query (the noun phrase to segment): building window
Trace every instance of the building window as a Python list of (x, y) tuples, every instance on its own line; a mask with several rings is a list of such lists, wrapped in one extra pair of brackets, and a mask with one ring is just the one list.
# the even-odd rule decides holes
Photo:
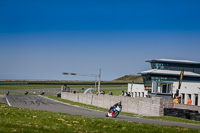
[(173, 63), (159, 62), (152, 62), (151, 65), (152, 69), (163, 69), (172, 70), (181, 71), (183, 69), (186, 71), (192, 71), (190, 72), (200, 73), (199, 67), (200, 67), (199, 65), (184, 64), (177, 63)]
[(168, 84), (167, 94), (168, 93), (172, 93), (173, 88), (173, 84), (171, 83), (172, 84)]
[(169, 93), (167, 94), (172, 93), (173, 85), (173, 83), (167, 83), (157, 82), (153, 82), (152, 85), (153, 85), (152, 89), (153, 87), (152, 92), (153, 93), (165, 93), (163, 94), (167, 93), (165, 94)]

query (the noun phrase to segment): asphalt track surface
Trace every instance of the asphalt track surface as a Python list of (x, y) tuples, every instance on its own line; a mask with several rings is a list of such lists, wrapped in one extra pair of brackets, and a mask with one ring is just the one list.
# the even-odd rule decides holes
[[(60, 102), (46, 98), (40, 96), (34, 95), (10, 95), (8, 96), (7, 97), (7, 102), (12, 106), (20, 108), (27, 108), (35, 110), (41, 110), (55, 112), (65, 113), (75, 115), (81, 115), (85, 116), (90, 117), (107, 118), (105, 116), (105, 112), (97, 111), (74, 106)], [(172, 126), (176, 126), (189, 128), (193, 128), (200, 129), (200, 125), (191, 124), (187, 124), (174, 122), (161, 121), (157, 120), (145, 119), (141, 118), (131, 117), (120, 115), (116, 118), (110, 118), (113, 119), (127, 121), (134, 122), (150, 124), (163, 125)]]

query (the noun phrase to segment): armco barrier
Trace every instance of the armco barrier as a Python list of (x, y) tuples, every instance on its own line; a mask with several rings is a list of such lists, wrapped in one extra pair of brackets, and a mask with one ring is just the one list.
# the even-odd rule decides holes
[(72, 93), (62, 92), (61, 94), (61, 98), (69, 100), (86, 104), (92, 105), (109, 109), (110, 107), (120, 100), (121, 102), (122, 100), (122, 111), (124, 112), (135, 113), (140, 115), (153, 116), (163, 116), (164, 114), (164, 108), (172, 108), (173, 104), (172, 99), (157, 97), (148, 98), (140, 97), (128, 97), (120, 96), (102, 95), (83, 94), (81, 93), (74, 94)]

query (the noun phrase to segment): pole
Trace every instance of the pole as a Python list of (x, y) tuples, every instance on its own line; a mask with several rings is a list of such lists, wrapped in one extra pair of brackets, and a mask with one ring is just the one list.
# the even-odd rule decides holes
[(98, 88), (98, 92), (100, 95), (100, 86), (101, 74), (101, 69), (99, 69), (99, 73), (98, 78), (99, 76)]
[(63, 72), (63, 75), (73, 75), (77, 76), (75, 75), (80, 76), (88, 76), (95, 77), (95, 90), (96, 92), (96, 88), (97, 76), (99, 78), (98, 85), (98, 93), (100, 93), (100, 87), (101, 73), (101, 69), (99, 69), (99, 74), (85, 74), (73, 73)]
[(96, 87), (97, 77), (96, 75), (95, 82), (95, 94), (96, 92)]

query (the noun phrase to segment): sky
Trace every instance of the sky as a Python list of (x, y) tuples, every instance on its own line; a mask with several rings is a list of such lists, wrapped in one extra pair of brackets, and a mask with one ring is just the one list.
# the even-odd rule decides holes
[(75, 0), (71, 1), (67, 0), (28, 0), (0, 0), (0, 80), (8, 79), (45, 80), (95, 80), (95, 77), (83, 76), (70, 76), (62, 75), (62, 72), (71, 72), (81, 74), (98, 74), (100, 68), (102, 81), (112, 80), (120, 77), (126, 75), (134, 74), (135, 75), (142, 71), (151, 69), (150, 65), (146, 60), (166, 58), (171, 59), (188, 60), (200, 62), (199, 50), (200, 46), (200, 0), (190, 0), (142, 0), (138, 1), (130, 0)]

